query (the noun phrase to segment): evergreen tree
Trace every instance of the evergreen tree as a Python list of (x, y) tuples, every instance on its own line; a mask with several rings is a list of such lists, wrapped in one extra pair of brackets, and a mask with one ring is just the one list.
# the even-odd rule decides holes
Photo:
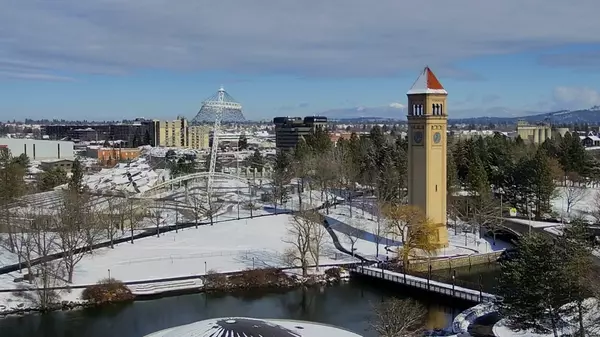
[(29, 166), (30, 162), (30, 160), (28, 156), (24, 153), (22, 153), (22, 154), (15, 158), (13, 158), (13, 162), (16, 164), (18, 164), (21, 168), (25, 169)]
[(249, 161), (250, 167), (258, 172), (260, 172), (264, 167), (264, 157), (263, 157), (258, 149), (256, 149), (253, 154), (253, 155), (249, 157)]
[(382, 130), (379, 126), (376, 125), (371, 129), (369, 134), (369, 138), (375, 149), (379, 149), (384, 147), (386, 142), (385, 140), (385, 136)]
[(584, 300), (597, 293), (598, 283), (597, 271), (595, 271), (593, 251), (596, 246), (592, 233), (581, 219), (576, 219), (567, 227), (565, 227), (563, 235), (558, 237), (557, 242), (563, 256), (563, 265), (565, 278), (568, 282), (569, 298), (569, 302), (574, 302), (573, 313), (575, 313), (579, 324), (579, 334), (583, 337), (587, 335), (587, 327), (584, 323), (584, 316), (588, 314), (588, 310), (594, 310), (583, 305)]
[(247, 137), (246, 138), (245, 134), (241, 134), (238, 140), (238, 149), (240, 150), (244, 150), (248, 148), (248, 144)]
[(403, 199), (406, 195), (407, 182), (408, 168), (408, 152), (407, 154), (408, 143), (403, 137), (399, 136), (396, 139), (392, 155), (395, 163), (395, 169), (397, 172), (398, 187), (397, 196), (398, 199)]
[(453, 151), (450, 149), (448, 149), (447, 154), (447, 192), (451, 194), (456, 188), (458, 184), (458, 178), (455, 160), (454, 161)]
[(332, 147), (332, 143), (327, 130), (323, 127), (320, 126), (315, 128), (313, 132), (308, 136), (306, 140), (306, 144), (314, 154), (318, 154), (316, 155), (327, 153)]
[(51, 190), (56, 187), (69, 182), (69, 180), (65, 171), (59, 168), (54, 168), (54, 169), (41, 173), (38, 177), (37, 183), (37, 187), (40, 192), (47, 191)]
[(584, 147), (577, 134), (566, 133), (564, 137), (563, 137), (559, 146), (559, 152), (558, 156), (565, 173), (565, 177), (569, 173), (575, 172), (581, 175), (585, 175), (589, 167), (589, 158)]
[(83, 167), (79, 159), (75, 159), (72, 166), (71, 171), (71, 177), (68, 185), (70, 190), (79, 193), (83, 192), (83, 177), (84, 173), (83, 171)]
[(488, 196), (490, 191), (490, 186), (484, 166), (481, 160), (478, 156), (475, 156), (469, 168), (467, 176), (467, 182), (469, 191), (478, 196)]
[(550, 164), (549, 159), (544, 148), (539, 148), (533, 159), (529, 163), (532, 167), (532, 176), (531, 185), (533, 189), (533, 196), (536, 203), (536, 214), (539, 219), (545, 212), (551, 212), (551, 207), (550, 202), (553, 196), (556, 187), (554, 181), (553, 173)]
[(283, 200), (287, 198), (287, 191), (286, 187), (290, 182), (293, 176), (293, 170), (291, 166), (292, 160), (291, 156), (287, 152), (283, 151), (278, 151), (275, 158), (274, 165), (274, 171), (272, 177), (273, 194), (272, 196), (275, 207), (283, 202)]
[(513, 259), (502, 261), (501, 266), (501, 272), (496, 293), (504, 299), (498, 304), (501, 313), (507, 320), (508, 325), (515, 330), (532, 329), (537, 332), (544, 333), (553, 332), (555, 336), (558, 336), (560, 318), (563, 313), (560, 308), (568, 301), (569, 283), (563, 269), (563, 256), (555, 244), (538, 235), (535, 234), (521, 238), (518, 245), (518, 253)]
[(172, 178), (187, 175), (196, 172), (196, 160), (195, 155), (189, 154), (185, 154), (175, 161), (170, 163), (170, 168), (171, 172), (170, 173)]

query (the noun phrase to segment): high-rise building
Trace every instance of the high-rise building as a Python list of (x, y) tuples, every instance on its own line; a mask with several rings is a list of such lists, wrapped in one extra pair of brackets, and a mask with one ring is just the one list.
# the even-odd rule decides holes
[(209, 143), (210, 127), (202, 125), (193, 125), (188, 127), (188, 144), (189, 148), (193, 149), (202, 150), (210, 148)]
[(429, 219), (437, 226), (437, 235), (432, 239), (439, 248), (448, 247), (447, 216), (447, 130), (447, 111), (446, 100), (448, 94), (431, 70), (427, 66), (407, 93), (408, 101), (408, 182), (409, 204), (421, 208)]
[(187, 148), (188, 146), (188, 122), (186, 118), (180, 117), (172, 121), (154, 120), (154, 126), (155, 136), (156, 142), (156, 146), (164, 147)]
[(204, 125), (189, 125), (187, 119), (183, 117), (179, 117), (178, 119), (171, 121), (154, 120), (154, 126), (156, 142), (156, 146), (164, 147), (185, 148), (196, 149), (200, 150), (209, 148), (209, 140), (210, 126)]
[(276, 148), (279, 150), (289, 150), (295, 148), (299, 141), (314, 131), (316, 127), (326, 127), (327, 123), (327, 118), (318, 116), (310, 116), (303, 119), (300, 117), (276, 117), (272, 120), (275, 125), (276, 141)]

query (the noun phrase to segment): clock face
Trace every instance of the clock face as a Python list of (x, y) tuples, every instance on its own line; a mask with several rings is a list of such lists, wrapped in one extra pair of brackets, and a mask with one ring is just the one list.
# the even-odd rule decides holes
[(413, 135), (413, 139), (415, 143), (421, 143), (423, 139), (423, 135), (422, 131), (415, 131)]
[(441, 138), (441, 134), (440, 132), (436, 132), (435, 134), (434, 132), (433, 139), (434, 143), (438, 144), (439, 143), (441, 142), (442, 136)]

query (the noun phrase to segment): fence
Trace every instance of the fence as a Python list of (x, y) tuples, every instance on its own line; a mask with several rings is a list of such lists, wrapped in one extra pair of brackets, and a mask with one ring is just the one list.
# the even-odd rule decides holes
[[(154, 284), (158, 283), (175, 282), (190, 280), (204, 279), (207, 274), (197, 274), (193, 275), (144, 280), (126, 281), (122, 282), (126, 286), (136, 285)], [(30, 291), (41, 291), (48, 290), (56, 291), (78, 289), (84, 289), (95, 284), (81, 284), (79, 285), (75, 285), (59, 287), (35, 288), (34, 287), (17, 289), (16, 288), (8, 289), (0, 289), (0, 293)], [(360, 265), (360, 263), (348, 262), (349, 263), (327, 264), (319, 264), (318, 267), (323, 268), (340, 267), (353, 268)], [(231, 275), (235, 275), (245, 272), (242, 270), (238, 270), (236, 271), (232, 271), (217, 273), (214, 274), (227, 276)], [(298, 266), (290, 266), (292, 267), (273, 268), (282, 271), (288, 271), (300, 269)], [(311, 265), (307, 268), (316, 268), (318, 265)], [(256, 269), (267, 269), (263, 267), (264, 268), (253, 268)], [(271, 266), (266, 268), (272, 268)]]

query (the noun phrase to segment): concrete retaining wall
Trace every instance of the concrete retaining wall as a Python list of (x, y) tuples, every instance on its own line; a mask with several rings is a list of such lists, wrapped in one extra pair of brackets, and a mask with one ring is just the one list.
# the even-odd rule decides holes
[(411, 261), (410, 266), (410, 271), (423, 272), (428, 271), (431, 264), (431, 270), (442, 270), (477, 265), (494, 263), (502, 253), (502, 251), (495, 252), (454, 257), (417, 261)]

